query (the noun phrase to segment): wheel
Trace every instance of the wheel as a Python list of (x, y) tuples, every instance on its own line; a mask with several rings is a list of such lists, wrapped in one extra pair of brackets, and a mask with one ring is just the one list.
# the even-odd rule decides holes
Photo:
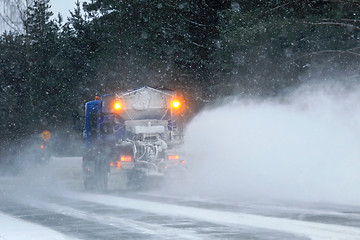
[(108, 186), (108, 170), (105, 165), (105, 163), (100, 161), (97, 165), (96, 163), (95, 176), (95, 183), (97, 190), (104, 191), (106, 191)]
[(84, 155), (83, 160), (84, 187), (86, 190), (90, 190), (95, 189), (101, 191), (106, 191), (108, 186), (108, 178), (109, 168), (106, 156), (97, 148), (96, 148)]
[(87, 190), (93, 190), (94, 188), (94, 180), (90, 177), (85, 177), (84, 180), (84, 189)]

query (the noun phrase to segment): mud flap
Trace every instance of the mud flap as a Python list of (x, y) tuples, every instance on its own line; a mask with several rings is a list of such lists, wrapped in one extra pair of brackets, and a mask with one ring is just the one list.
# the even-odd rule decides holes
[(143, 171), (139, 169), (134, 169), (132, 170), (127, 172), (127, 188), (131, 190), (140, 190), (144, 188), (144, 184), (146, 179), (146, 177)]

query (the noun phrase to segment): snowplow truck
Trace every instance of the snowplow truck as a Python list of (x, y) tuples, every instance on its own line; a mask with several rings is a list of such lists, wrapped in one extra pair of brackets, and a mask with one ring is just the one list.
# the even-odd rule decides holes
[(85, 121), (84, 132), (85, 148), (82, 165), (85, 189), (94, 189), (103, 190), (107, 189), (109, 174), (114, 171), (123, 173), (126, 178), (125, 186), (133, 188), (141, 187), (150, 176), (163, 177), (169, 169), (180, 168), (186, 162), (180, 154), (181, 146), (183, 142), (183, 134), (180, 116), (185, 105), (175, 91), (167, 90), (161, 90), (149, 87), (143, 87), (135, 90), (107, 94), (85, 104)]

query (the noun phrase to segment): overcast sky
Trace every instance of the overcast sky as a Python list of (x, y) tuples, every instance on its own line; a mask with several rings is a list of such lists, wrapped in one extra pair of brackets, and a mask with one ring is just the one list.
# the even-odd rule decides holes
[[(70, 15), (69, 11), (73, 11), (75, 9), (76, 5), (76, 0), (50, 0), (50, 5), (51, 3), (52, 8), (51, 8), (54, 14), (54, 17), (57, 17), (58, 13), (60, 12), (64, 19), (65, 21), (66, 19), (66, 18), (70, 16)], [(81, 0), (80, 2), (82, 2)]]

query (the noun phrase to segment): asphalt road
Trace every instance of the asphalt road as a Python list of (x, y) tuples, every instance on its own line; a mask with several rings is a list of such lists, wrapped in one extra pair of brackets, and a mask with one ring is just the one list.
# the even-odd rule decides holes
[[(245, 201), (222, 201), (211, 199), (203, 199), (193, 196), (180, 195), (167, 192), (162, 189), (154, 189), (138, 192), (124, 190), (119, 182), (120, 176), (110, 177), (110, 189), (106, 192), (85, 192), (82, 187), (80, 163), (82, 159), (74, 158), (53, 158), (48, 165), (31, 169), (18, 176), (8, 176), (0, 178), (0, 214), (5, 214), (58, 232), (72, 239), (82, 239), (90, 240), (95, 239), (198, 239), (291, 240), (313, 239), (318, 240), (355, 240), (360, 239), (360, 206), (348, 205), (340, 205), (320, 203), (270, 202), (264, 203)], [(0, 221), (0, 240), (3, 226)]]

